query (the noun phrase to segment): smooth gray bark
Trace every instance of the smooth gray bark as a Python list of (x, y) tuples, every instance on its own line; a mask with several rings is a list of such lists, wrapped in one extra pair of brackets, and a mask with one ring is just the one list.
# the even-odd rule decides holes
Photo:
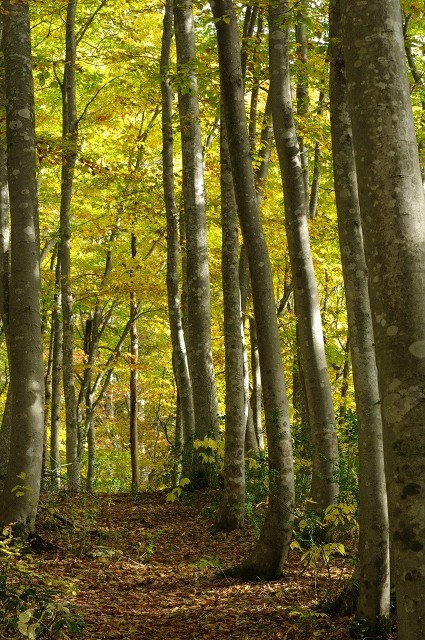
[(62, 387), (61, 383), (62, 373), (62, 324), (60, 310), (61, 305), (60, 296), (60, 261), (58, 257), (55, 273), (55, 287), (54, 304), (52, 312), (51, 329), (53, 336), (52, 371), (51, 394), (50, 419), (50, 455), (51, 487), (59, 490), (61, 483), (60, 437), (61, 414), (62, 396), (61, 391)]
[(338, 446), (335, 428), (335, 420), (325, 352), (317, 288), (310, 245), (303, 174), (293, 116), (290, 87), (288, 46), (289, 38), (289, 26), (288, 19), (289, 5), (286, 0), (269, 4), (269, 40), (270, 94), (274, 133), (279, 160), (284, 194), (286, 231), (292, 271), (295, 305), (299, 330), (299, 345), (306, 390), (312, 441), (312, 481), (310, 495), (311, 509), (321, 514), (335, 499), (338, 493)]
[(250, 334), (251, 354), (250, 361), (251, 365), (252, 387), (252, 391), (250, 401), (253, 419), (254, 430), (257, 442), (257, 449), (264, 450), (264, 442), (262, 420), (262, 395), (261, 374), (259, 356), (257, 332), (254, 318), (249, 319)]
[[(210, 280), (209, 274), (202, 148), (199, 114), (194, 29), (192, 5), (191, 0), (174, 4), (174, 20), (179, 81), (178, 103), (182, 149), (183, 175), (183, 193), (186, 239), (187, 326), (188, 330), (187, 340), (195, 419), (195, 438), (202, 440), (206, 437), (216, 437), (218, 432), (218, 406), (211, 348)], [(198, 450), (193, 462), (192, 482), (194, 486), (206, 486), (212, 481), (211, 470), (201, 461), (202, 450)]]
[(421, 640), (425, 626), (425, 475), (425, 409), (423, 385), (425, 374), (425, 206), (407, 77), (399, 0), (342, 0), (341, 5), (349, 109), (351, 118), (366, 261), (369, 272), (369, 287), (375, 342), (382, 415), (391, 543), (392, 575), (396, 590), (399, 639), (404, 640)]
[[(259, 364), (255, 319), (250, 317), (249, 324), (251, 347), (250, 368), (248, 364), (248, 357), (244, 340), (244, 367), (247, 421), (245, 451), (257, 451), (264, 448), (264, 429), (262, 419), (262, 398), (261, 375)], [(267, 178), (273, 138), (270, 101), (268, 94), (263, 119), (260, 140), (257, 150), (253, 149), (253, 142), (250, 136), (251, 154), (255, 152), (257, 157), (257, 163), (254, 171), (258, 210), (261, 210), (262, 198)], [(249, 267), (243, 245), (240, 252), (239, 277), (241, 292), (241, 298), (243, 318), (243, 327), (245, 327), (246, 309), (249, 292)], [(252, 393), (250, 398), (249, 369), (251, 370), (252, 382)]]
[[(301, 12), (296, 17), (295, 32), (295, 36), (297, 47), (297, 84), (296, 91), (297, 113), (305, 127), (309, 108), (308, 71), (307, 73), (308, 51), (308, 47), (307, 30), (305, 21), (305, 17)], [(308, 149), (302, 135), (299, 138), (299, 147), (303, 178), (305, 202), (309, 202), (309, 168)]]
[[(1, 60), (0, 69), (0, 110), (2, 117), (0, 128), (0, 316), (3, 328), (7, 352), (9, 348), (9, 299), (10, 277), (10, 226), (9, 195), (7, 171), (7, 146), (5, 121), (6, 109), (6, 93), (3, 62)], [(6, 473), (9, 455), (11, 425), (10, 394), (8, 387), (6, 402), (1, 421), (0, 432), (0, 493), (2, 489)], [(0, 42), (2, 37), (2, 23), (0, 19)]]
[(246, 578), (258, 578), (271, 579), (281, 575), (292, 535), (294, 492), (292, 449), (288, 409), (270, 263), (266, 244), (258, 211), (257, 196), (250, 154), (250, 149), (244, 102), (244, 94), (237, 20), (231, 0), (211, 2), (217, 30), (221, 88), (232, 167), (234, 186), (240, 224), (249, 264), (255, 318), (257, 325), (259, 350), (263, 389), (265, 418), (269, 457), (269, 502), (258, 542), (251, 554), (235, 572)]
[(34, 529), (39, 496), (43, 446), (44, 376), (41, 339), (39, 249), (34, 118), (34, 101), (29, 13), (28, 2), (15, 3), (3, 1), (3, 51), (4, 55), (7, 105), (6, 111), (8, 178), (10, 202), (11, 232), (11, 266), (9, 312), (11, 413), (12, 423), (9, 464), (0, 501), (0, 524), (17, 523), (23, 531), (28, 532)]
[(179, 286), (179, 259), (180, 253), (178, 219), (178, 212), (175, 199), (174, 176), (173, 131), (172, 121), (173, 99), (168, 69), (170, 62), (170, 52), (172, 36), (173, 8), (173, 0), (168, 0), (165, 7), (160, 65), (161, 77), (162, 111), (162, 157), (164, 201), (167, 227), (167, 273), (166, 278), (169, 322), (173, 356), (173, 369), (177, 387), (179, 423), (183, 436), (181, 449), (182, 457), (182, 476), (191, 478), (193, 455), (193, 446), (195, 427), (195, 418), (192, 391), (182, 319)]
[(239, 254), (237, 205), (236, 205), (226, 128), (222, 117), (220, 149), (222, 249), (223, 315), (225, 356), (225, 417), (224, 486), (217, 525), (217, 529), (227, 531), (243, 527), (245, 512), (245, 471), (244, 448), (246, 418), (245, 413), (245, 393), (243, 371), (242, 312), (239, 282)]
[(70, 0), (67, 7), (66, 22), (66, 46), (63, 78), (60, 84), (62, 96), (62, 161), (61, 184), (60, 221), (61, 297), (63, 330), (62, 348), (63, 352), (63, 383), (66, 423), (66, 457), (68, 489), (72, 491), (77, 491), (80, 484), (79, 438), (77, 416), (77, 406), (73, 360), (74, 342), (73, 296), (71, 278), (71, 205), (74, 174), (77, 156), (78, 126), (76, 107), (76, 46), (75, 27), (77, 0)]
[(346, 297), (359, 438), (359, 596), (356, 616), (367, 623), (367, 637), (381, 637), (388, 629), (390, 598), (390, 572), (388, 515), (383, 448), (381, 411), (375, 355), (375, 346), (369, 297), (367, 269), (364, 252), (350, 116), (348, 110), (343, 54), (341, 40), (340, 0), (330, 0), (330, 108), (334, 177), (341, 255)]
[[(420, 88), (421, 92), (421, 103), (422, 115), (421, 113), (422, 127), (425, 120), (425, 91), (423, 75), (417, 66), (414, 53), (412, 47), (409, 42), (408, 30), (412, 14), (404, 14), (403, 27), (403, 33), (405, 41), (405, 49), (408, 66), (413, 78), (414, 84), (414, 88)], [(418, 143), (419, 159), (420, 163), (423, 186), (425, 190), (425, 142), (422, 136)]]

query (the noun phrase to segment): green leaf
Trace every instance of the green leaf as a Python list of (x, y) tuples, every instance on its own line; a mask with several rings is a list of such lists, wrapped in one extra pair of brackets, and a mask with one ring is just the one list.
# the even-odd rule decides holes
[(18, 618), (19, 622), (24, 623), (28, 623), (31, 618), (32, 618), (33, 612), (31, 609), (29, 609), (20, 613)]

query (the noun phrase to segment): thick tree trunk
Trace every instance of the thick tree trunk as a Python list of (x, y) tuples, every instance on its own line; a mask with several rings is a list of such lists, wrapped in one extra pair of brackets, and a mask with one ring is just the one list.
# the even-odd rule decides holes
[(399, 637), (403, 640), (418, 640), (422, 638), (425, 625), (425, 497), (425, 438), (424, 434), (425, 412), (423, 385), (425, 374), (425, 206), (405, 63), (400, 7), (398, 0), (342, 0), (341, 4), (346, 74), (366, 260), (369, 272), (369, 285), (381, 403), (393, 568), (392, 573), (396, 588)]
[(4, 481), (6, 477), (9, 459), (12, 415), (11, 412), (11, 401), (10, 382), (9, 385), (5, 404), (1, 421), (0, 434), (0, 495), (4, 486)]
[(250, 149), (244, 104), (244, 96), (237, 20), (231, 0), (212, 0), (211, 4), (217, 30), (222, 98), (225, 116), (239, 218), (249, 264), (255, 317), (257, 325), (267, 438), (269, 451), (269, 502), (259, 540), (253, 552), (237, 570), (238, 574), (248, 578), (259, 578), (270, 579), (280, 576), (288, 551), (292, 533), (294, 492), (293, 465), (289, 418), (271, 271), (267, 248), (258, 211), (257, 197), (250, 155)]
[[(216, 386), (214, 375), (211, 348), (211, 331), (210, 288), (205, 208), (205, 198), (201, 136), (199, 114), (197, 80), (195, 72), (196, 61), (192, 1), (182, 3), (177, 3), (174, 8), (174, 18), (178, 68), (180, 89), (178, 96), (178, 101), (182, 147), (183, 175), (183, 191), (186, 237), (186, 249), (187, 313), (189, 366), (192, 385), (195, 420), (195, 438), (202, 440), (207, 436), (216, 438), (218, 430), (218, 412)], [(207, 486), (211, 481), (211, 473), (207, 465), (203, 464), (199, 451), (194, 460), (192, 478), (194, 487)]]
[(167, 0), (164, 17), (160, 67), (162, 80), (161, 84), (162, 102), (162, 137), (163, 187), (167, 226), (167, 274), (166, 278), (169, 322), (173, 356), (173, 367), (179, 402), (178, 410), (180, 415), (183, 438), (182, 447), (182, 476), (190, 478), (192, 473), (193, 447), (195, 424), (195, 420), (192, 391), (181, 312), (179, 288), (179, 246), (178, 213), (175, 200), (174, 177), (172, 112), (172, 91), (168, 74), (172, 33), (173, 9), (173, 0)]
[[(9, 194), (7, 171), (7, 151), (6, 128), (3, 123), (0, 132), (0, 315), (6, 343), (6, 350), (9, 351), (9, 300), (10, 278), (10, 227)], [(8, 388), (6, 403), (3, 413), (0, 429), (0, 493), (1, 493), (8, 464), (11, 428), (10, 393)], [(1, 59), (0, 64), (0, 110), (3, 122), (5, 124), (6, 106), (6, 93), (3, 62)], [(0, 42), (2, 39), (2, 23), (0, 19)]]
[(338, 493), (338, 446), (335, 428), (335, 420), (325, 352), (317, 288), (310, 246), (303, 175), (293, 117), (289, 77), (288, 41), (289, 37), (288, 14), (289, 6), (286, 0), (271, 4), (269, 8), (269, 29), (270, 93), (274, 132), (282, 177), (285, 207), (285, 220), (294, 287), (295, 310), (297, 314), (299, 331), (299, 344), (306, 389), (312, 440), (312, 482), (310, 496), (312, 510), (321, 514), (335, 499)]
[(341, 254), (346, 296), (359, 435), (359, 522), (360, 528), (359, 551), (359, 597), (356, 616), (367, 623), (367, 636), (373, 638), (383, 637), (388, 628), (390, 596), (390, 576), (388, 514), (383, 450), (381, 408), (376, 367), (374, 339), (369, 298), (367, 270), (364, 253), (350, 117), (348, 111), (343, 55), (341, 41), (340, 0), (330, 0), (330, 107), (334, 176)]
[(77, 491), (80, 483), (79, 441), (74, 369), (73, 361), (74, 343), (73, 297), (71, 281), (71, 205), (73, 181), (77, 155), (77, 144), (78, 138), (76, 104), (76, 79), (75, 75), (76, 55), (75, 23), (77, 0), (68, 1), (66, 21), (66, 47), (63, 79), (61, 84), (62, 100), (62, 141), (63, 147), (62, 156), (60, 222), (61, 297), (63, 328), (63, 383), (66, 419), (66, 454), (68, 489), (72, 491)]
[(41, 338), (40, 301), (39, 246), (35, 154), (34, 105), (29, 14), (28, 3), (22, 2), (17, 4), (4, 0), (3, 35), (7, 105), (6, 123), (7, 139), (8, 175), (11, 221), (11, 266), (9, 315), (10, 359), (10, 377), (12, 424), (9, 465), (0, 502), (0, 524), (17, 523), (25, 532), (34, 530), (40, 487), (43, 442), (44, 377)]
[(222, 119), (220, 147), (221, 175), (221, 212), (222, 234), (222, 266), (225, 360), (225, 381), (226, 387), (225, 408), (224, 487), (217, 529), (227, 531), (243, 527), (245, 512), (245, 471), (244, 446), (246, 418), (245, 413), (245, 394), (243, 372), (243, 353), (241, 300), (239, 284), (239, 262), (238, 217), (233, 184), (228, 142), (223, 116)]

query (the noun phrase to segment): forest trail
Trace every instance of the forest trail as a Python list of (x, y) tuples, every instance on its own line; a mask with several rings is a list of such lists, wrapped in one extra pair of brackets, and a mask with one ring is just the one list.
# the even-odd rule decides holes
[(212, 495), (190, 494), (180, 502), (168, 503), (164, 493), (145, 493), (135, 496), (122, 495), (80, 496), (73, 497), (63, 494), (44, 496), (39, 526), (44, 548), (35, 559), (36, 570), (41, 574), (66, 583), (69, 587), (68, 601), (77, 606), (86, 626), (79, 637), (89, 640), (198, 640), (255, 639), (310, 640), (317, 638), (332, 640), (349, 638), (350, 617), (329, 617), (314, 611), (316, 600), (340, 589), (346, 574), (342, 562), (329, 571), (303, 571), (298, 550), (291, 553), (283, 580), (267, 583), (242, 583), (227, 578), (219, 569), (236, 565), (253, 546), (253, 534), (250, 528), (228, 534), (212, 532), (211, 509), (209, 505)]

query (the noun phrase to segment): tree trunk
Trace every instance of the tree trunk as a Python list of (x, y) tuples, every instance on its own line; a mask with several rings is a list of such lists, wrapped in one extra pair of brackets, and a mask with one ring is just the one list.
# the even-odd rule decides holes
[(193, 448), (195, 421), (192, 391), (185, 340), (182, 322), (179, 292), (179, 247), (178, 214), (175, 200), (174, 177), (172, 110), (172, 91), (168, 74), (172, 34), (173, 0), (168, 0), (165, 9), (160, 66), (161, 70), (162, 114), (162, 138), (163, 186), (167, 225), (167, 274), (166, 278), (169, 322), (173, 356), (173, 367), (177, 388), (177, 393), (179, 400), (179, 411), (183, 436), (182, 451), (182, 476), (190, 478), (192, 473)]
[[(307, 68), (308, 56), (308, 44), (305, 17), (301, 12), (297, 12), (295, 30), (295, 35), (297, 47), (297, 84), (296, 91), (297, 113), (300, 118), (302, 127), (303, 124), (306, 129), (309, 107), (308, 76)], [(299, 148), (302, 171), (304, 190), (304, 196), (306, 204), (309, 200), (309, 168), (308, 149), (302, 136), (299, 137)]]
[(388, 627), (390, 596), (390, 577), (388, 515), (382, 435), (382, 421), (375, 356), (374, 338), (369, 298), (367, 270), (364, 253), (350, 117), (348, 111), (343, 55), (341, 41), (341, 20), (339, 0), (330, 0), (330, 107), (334, 176), (341, 254), (346, 296), (359, 436), (359, 523), (360, 527), (359, 550), (359, 597), (356, 616), (367, 623), (367, 636), (373, 638), (383, 637)]
[(231, 0), (212, 0), (211, 4), (217, 30), (222, 99), (224, 108), (234, 184), (240, 224), (249, 264), (255, 317), (257, 325), (267, 438), (269, 450), (269, 502), (259, 540), (252, 553), (236, 571), (244, 577), (271, 579), (281, 575), (283, 565), (286, 558), (292, 533), (294, 494), (293, 466), (289, 419), (271, 272), (268, 252), (258, 211), (257, 197), (251, 161), (246, 118), (237, 21)]
[(63, 329), (63, 381), (66, 421), (66, 454), (68, 489), (72, 491), (77, 491), (80, 484), (79, 438), (78, 429), (74, 368), (73, 362), (74, 342), (73, 299), (71, 280), (71, 204), (74, 173), (76, 163), (78, 135), (76, 107), (76, 79), (75, 75), (76, 61), (76, 50), (75, 23), (77, 0), (69, 0), (67, 8), (66, 25), (66, 47), (63, 79), (61, 83), (62, 101), (62, 162), (61, 185), (60, 223), (61, 296)]
[(249, 318), (251, 350), (251, 364), (252, 386), (252, 392), (250, 400), (253, 417), (254, 430), (257, 442), (257, 449), (264, 450), (264, 443), (262, 421), (262, 394), (261, 375), (259, 357), (257, 332), (254, 318)]
[(325, 352), (316, 281), (310, 247), (303, 176), (293, 117), (289, 77), (288, 41), (289, 37), (288, 15), (289, 7), (286, 0), (269, 5), (269, 29), (270, 95), (271, 100), (274, 132), (282, 177), (285, 206), (285, 220), (294, 287), (294, 297), (299, 329), (299, 343), (307, 396), (307, 401), (312, 438), (312, 482), (310, 496), (312, 510), (321, 514), (335, 499), (338, 493), (338, 446), (335, 428), (335, 420)]
[(243, 372), (243, 352), (241, 298), (239, 284), (239, 264), (238, 217), (233, 184), (228, 142), (224, 119), (222, 116), (220, 147), (221, 174), (222, 271), (225, 357), (225, 438), (224, 461), (224, 487), (217, 529), (227, 531), (243, 527), (245, 514), (245, 471), (244, 446), (246, 418), (245, 413), (245, 394)]
[[(0, 137), (0, 315), (6, 343), (6, 350), (9, 351), (9, 300), (10, 278), (10, 222), (9, 195), (7, 171), (7, 151), (6, 128), (2, 125)], [(1, 493), (8, 463), (11, 431), (10, 392), (8, 387), (6, 403), (3, 413), (0, 430), (0, 493)], [(6, 93), (3, 61), (0, 60), (0, 109), (3, 122), (5, 122), (6, 108)], [(3, 25), (0, 19), (0, 41), (1, 43)]]
[[(138, 360), (139, 352), (137, 322), (137, 304), (136, 295), (133, 290), (130, 295), (130, 320), (131, 324), (130, 329), (130, 353), (131, 357), (130, 380), (130, 445), (131, 461), (132, 491), (138, 491), (140, 482), (138, 442)], [(131, 255), (133, 261), (136, 257), (137, 253), (136, 237), (134, 233), (131, 234)]]
[[(186, 274), (188, 297), (188, 333), (189, 365), (192, 385), (195, 420), (195, 438), (202, 440), (207, 436), (216, 437), (218, 430), (218, 413), (217, 398), (211, 350), (211, 324), (209, 276), (202, 149), (199, 114), (197, 80), (195, 72), (195, 47), (192, 2), (178, 3), (174, 8), (174, 17), (179, 85), (178, 103), (181, 133), (183, 169), (183, 192), (186, 235)], [(211, 481), (211, 473), (207, 466), (201, 462), (202, 458), (198, 454), (194, 459), (194, 470), (192, 474), (193, 487), (207, 486)]]
[(52, 315), (53, 348), (51, 406), (50, 423), (50, 468), (52, 476), (51, 481), (51, 485), (53, 489), (59, 489), (61, 484), (60, 438), (61, 410), (61, 405), (62, 401), (61, 392), (62, 362), (62, 324), (60, 310), (61, 304), (60, 295), (60, 261), (58, 257), (56, 266), (55, 279), (55, 289), (54, 304)]
[(7, 133), (8, 178), (10, 201), (11, 227), (11, 266), (9, 315), (10, 357), (10, 375), (12, 426), (9, 463), (0, 505), (0, 525), (15, 523), (25, 532), (34, 530), (40, 487), (43, 439), (44, 378), (41, 337), (40, 304), (39, 244), (35, 158), (34, 104), (29, 13), (28, 3), (13, 3), (6, 0), (3, 4), (3, 44), (7, 105), (6, 123)]
[(425, 459), (423, 382), (425, 374), (425, 207), (405, 63), (400, 7), (398, 0), (342, 0), (341, 5), (343, 20), (343, 39), (349, 108), (351, 118), (366, 261), (369, 273), (369, 286), (381, 403), (392, 556), (397, 600), (398, 632), (401, 640), (420, 640), (425, 626), (425, 490), (424, 477)]

